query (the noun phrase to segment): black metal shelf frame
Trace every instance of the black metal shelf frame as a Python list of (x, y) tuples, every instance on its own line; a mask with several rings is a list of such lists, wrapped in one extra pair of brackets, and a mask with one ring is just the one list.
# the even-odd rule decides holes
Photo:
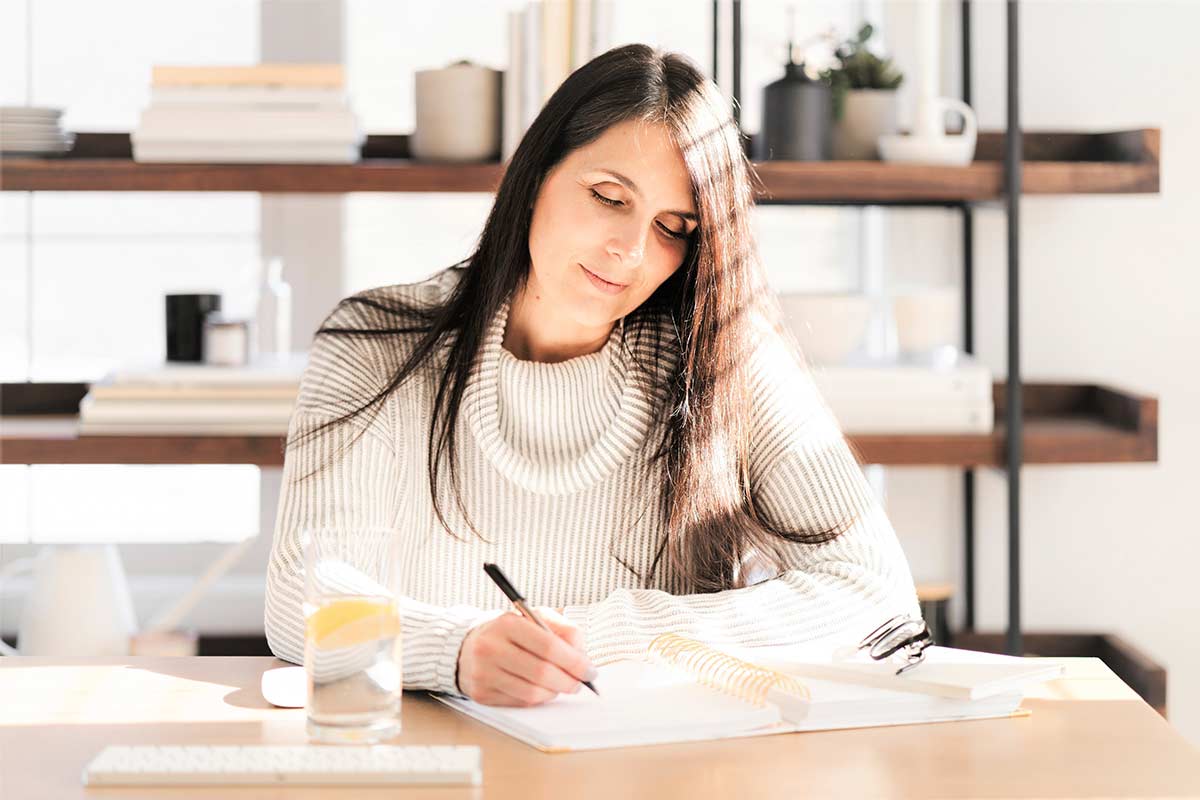
[[(1006, 440), (1006, 470), (1008, 499), (1008, 622), (1005, 651), (1013, 655), (1022, 655), (1020, 542), (1021, 474), (1023, 459), (1022, 376), (1020, 366), (1019, 268), (1019, 204), (1021, 193), (1022, 141), (1019, 108), (1019, 61), (1018, 0), (1006, 0), (1006, 113), (1003, 206), (1006, 212), (1007, 240), (1007, 284), (1006, 315), (1007, 337)], [(974, 353), (974, 316), (973, 305), (974, 277), (974, 204), (970, 202), (897, 202), (868, 204), (892, 207), (935, 207), (958, 208), (962, 215), (963, 263), (962, 267), (963, 347), (965, 352)], [(975, 561), (975, 469), (963, 469), (964, 525), (964, 631), (974, 631), (976, 606)], [(740, 130), (741, 94), (741, 0), (732, 0), (732, 115)], [(971, 0), (960, 0), (962, 100), (972, 105)], [(718, 76), (720, 41), (720, 0), (713, 0), (713, 77)], [(865, 205), (860, 203), (785, 201), (759, 201), (764, 205)]]

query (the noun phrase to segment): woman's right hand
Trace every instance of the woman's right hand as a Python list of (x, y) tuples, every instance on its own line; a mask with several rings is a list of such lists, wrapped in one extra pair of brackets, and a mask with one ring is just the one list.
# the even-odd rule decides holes
[(574, 693), (580, 690), (582, 680), (594, 680), (596, 671), (582, 651), (582, 634), (553, 608), (539, 608), (534, 611), (554, 633), (549, 633), (518, 613), (506, 613), (469, 631), (460, 649), (458, 660), (458, 687), (465, 695), (482, 704), (508, 706), (533, 706), (549, 701), (561, 693)]

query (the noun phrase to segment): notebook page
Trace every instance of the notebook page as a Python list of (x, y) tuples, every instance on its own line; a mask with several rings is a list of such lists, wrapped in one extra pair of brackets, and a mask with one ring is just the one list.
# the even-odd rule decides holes
[(600, 697), (585, 689), (532, 708), (509, 708), (483, 705), (464, 699), (445, 696), (437, 697), (450, 706), (534, 745), (550, 749), (587, 749), (720, 738), (780, 723), (779, 710), (773, 706), (757, 707), (739, 699), (698, 684), (685, 674), (654, 663), (623, 661), (599, 667), (595, 683)]

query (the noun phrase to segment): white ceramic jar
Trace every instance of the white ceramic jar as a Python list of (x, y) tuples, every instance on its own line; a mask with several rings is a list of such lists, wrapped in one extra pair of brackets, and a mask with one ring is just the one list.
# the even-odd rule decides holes
[(460, 61), (442, 69), (420, 70), (415, 73), (415, 126), (410, 148), (412, 157), (418, 160), (447, 162), (478, 162), (498, 159), (500, 155), (502, 72), (465, 61)]

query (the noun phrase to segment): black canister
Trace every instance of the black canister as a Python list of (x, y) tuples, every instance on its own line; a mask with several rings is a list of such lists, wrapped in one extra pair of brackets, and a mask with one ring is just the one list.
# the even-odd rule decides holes
[(832, 159), (833, 108), (831, 87), (822, 81), (810, 79), (805, 73), (803, 65), (789, 60), (782, 78), (767, 85), (764, 90), (763, 123), (755, 156), (757, 160), (827, 161)]
[(166, 294), (166, 348), (168, 361), (185, 362), (202, 362), (204, 358), (203, 335), (205, 318), (208, 313), (220, 310), (221, 299), (219, 294)]

